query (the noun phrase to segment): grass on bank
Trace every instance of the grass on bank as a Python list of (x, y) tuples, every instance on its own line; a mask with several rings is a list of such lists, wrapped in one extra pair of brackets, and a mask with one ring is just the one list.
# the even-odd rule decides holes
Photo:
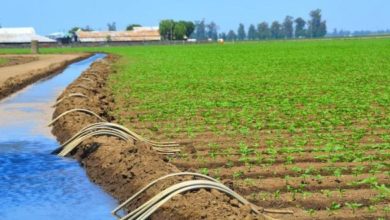
[(0, 66), (7, 64), (8, 61), (9, 63), (9, 60), (5, 58), (0, 58)]

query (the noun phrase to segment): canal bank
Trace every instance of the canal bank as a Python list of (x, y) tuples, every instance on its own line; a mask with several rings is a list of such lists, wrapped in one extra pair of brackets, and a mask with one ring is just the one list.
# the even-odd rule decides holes
[(94, 62), (103, 58), (101, 53), (68, 66), (61, 73), (52, 75), (0, 101), (0, 215), (0, 219), (14, 220), (29, 219), (62, 219), (67, 220), (82, 219), (86, 220), (107, 219), (113, 219), (109, 212), (115, 207), (116, 203), (113, 199), (97, 186), (90, 182), (84, 170), (77, 161), (53, 155), (49, 153), (60, 145), (51, 134), (50, 129), (45, 125), (50, 121), (53, 110), (51, 107), (62, 90), (73, 81)]

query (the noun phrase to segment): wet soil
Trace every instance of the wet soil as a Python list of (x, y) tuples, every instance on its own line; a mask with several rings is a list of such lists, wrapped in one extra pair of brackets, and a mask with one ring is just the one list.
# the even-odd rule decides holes
[[(114, 137), (102, 136), (89, 139), (71, 153), (73, 157), (79, 160), (86, 170), (91, 180), (101, 186), (106, 191), (121, 202), (127, 199), (150, 182), (169, 173), (181, 172), (178, 168), (169, 162), (166, 157), (158, 154), (148, 144), (137, 142), (129, 144)], [(160, 208), (152, 215), (151, 219), (265, 219), (264, 215), (254, 215), (248, 206), (243, 206), (233, 199), (219, 192), (211, 190), (195, 190), (175, 197)], [(116, 107), (110, 91), (106, 86), (109, 74), (115, 74), (115, 70), (111, 65), (119, 58), (110, 55), (105, 59), (95, 63), (67, 88), (58, 99), (72, 93), (82, 93), (88, 96), (88, 100), (79, 97), (66, 99), (56, 107), (53, 118), (68, 110), (75, 108), (83, 108), (93, 111), (108, 121), (117, 122), (110, 114)], [(63, 117), (55, 123), (52, 132), (62, 144), (86, 125), (97, 122), (96, 118), (84, 113), (73, 112)], [(125, 211), (130, 211), (142, 204), (155, 195), (173, 184), (191, 178), (189, 177), (172, 178), (162, 182), (151, 188), (127, 207)]]

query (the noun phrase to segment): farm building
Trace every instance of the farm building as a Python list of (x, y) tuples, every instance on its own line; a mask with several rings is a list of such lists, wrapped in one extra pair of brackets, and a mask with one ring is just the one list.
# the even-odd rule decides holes
[(105, 42), (109, 41), (114, 42), (133, 42), (156, 41), (160, 41), (161, 37), (158, 28), (152, 27), (136, 27), (131, 31), (86, 31), (78, 30), (76, 33), (79, 42)]
[(52, 43), (57, 42), (49, 38), (43, 36), (37, 35), (34, 28), (30, 27), (27, 27), (23, 28), (0, 28), (0, 44), (20, 44), (29, 43), (33, 40), (36, 40), (41, 43)]

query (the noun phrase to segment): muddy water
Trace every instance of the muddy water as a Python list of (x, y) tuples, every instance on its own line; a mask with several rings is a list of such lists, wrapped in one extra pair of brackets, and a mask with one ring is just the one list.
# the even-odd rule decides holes
[(83, 170), (76, 161), (55, 156), (49, 153), (59, 145), (50, 132), (50, 128), (46, 126), (51, 118), (53, 110), (50, 106), (54, 103), (56, 98), (65, 87), (74, 80), (95, 61), (105, 56), (99, 54), (85, 60), (71, 65), (61, 73), (41, 81), (0, 102), (0, 219), (13, 220), (43, 220), (48, 219), (75, 220), (79, 219), (90, 220), (113, 219), (109, 213), (116, 205), (115, 201), (106, 194), (97, 186), (91, 183)]

